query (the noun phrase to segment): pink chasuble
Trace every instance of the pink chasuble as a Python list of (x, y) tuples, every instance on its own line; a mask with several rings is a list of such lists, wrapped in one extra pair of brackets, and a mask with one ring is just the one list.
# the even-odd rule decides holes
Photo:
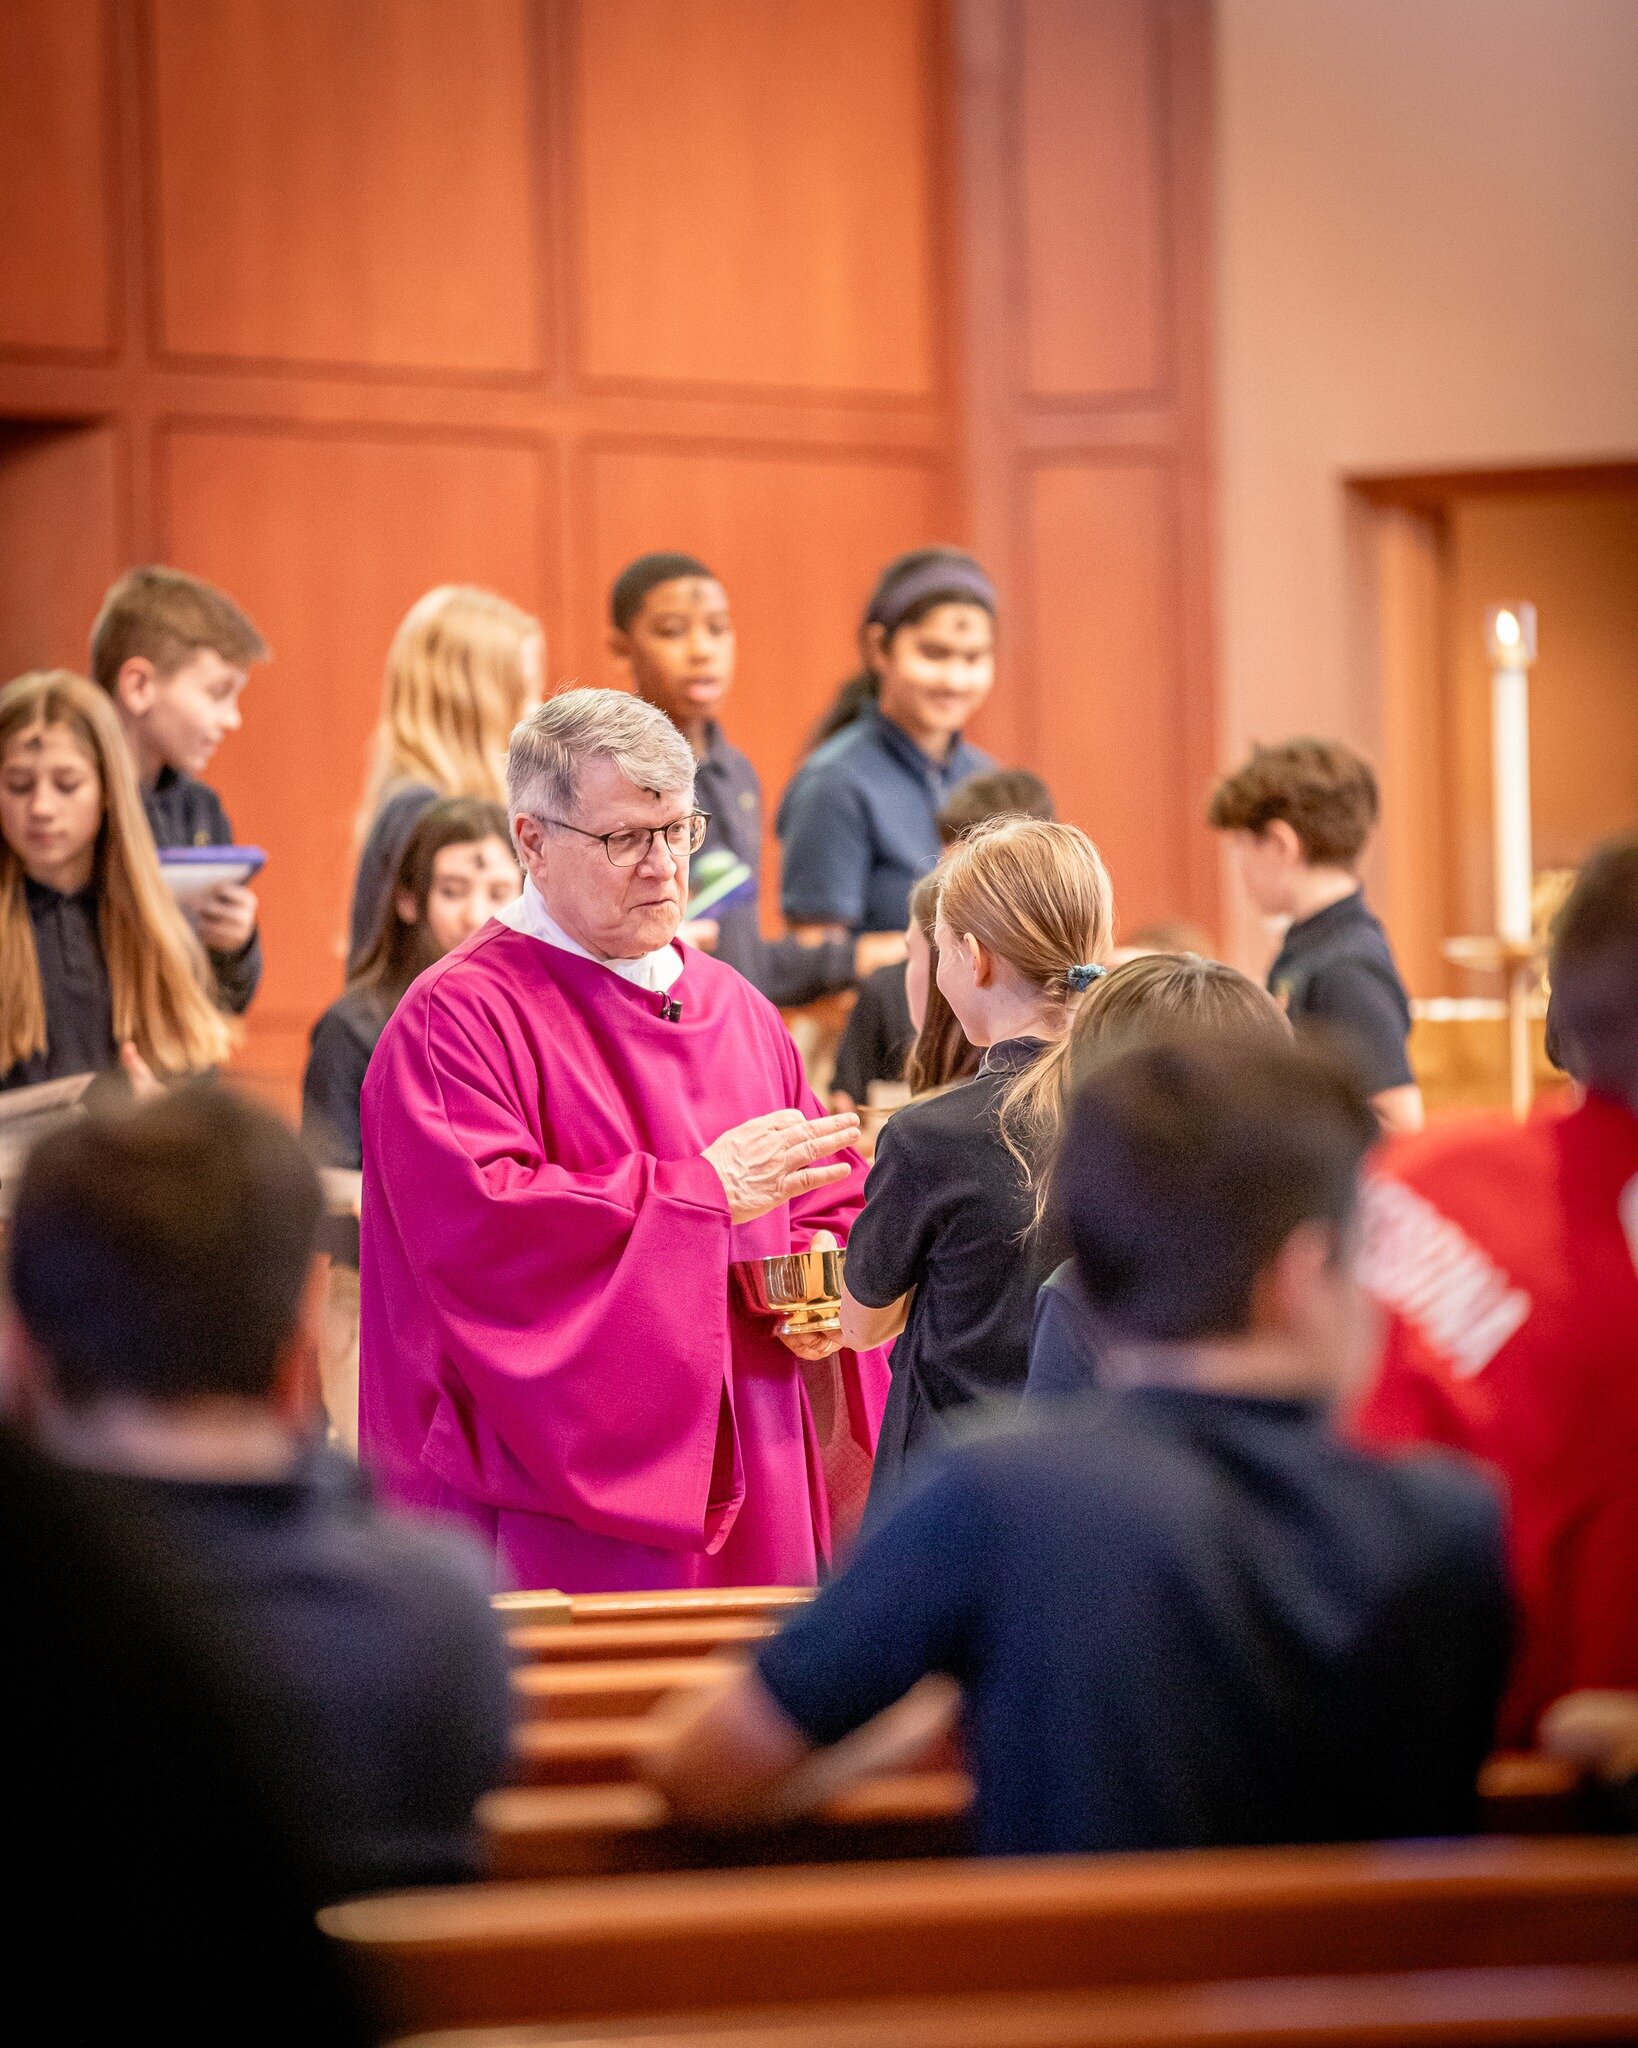
[[(493, 922), (419, 978), (397, 1008), (371, 1060), (363, 1095), (364, 1178), (360, 1274), (360, 1452), (391, 1500), (461, 1517), (494, 1544), (497, 1584), (576, 1590), (812, 1582), (833, 1538), (823, 1455), (800, 1362), (730, 1295), (729, 1261), (798, 1249), (822, 1226), (843, 1240), (862, 1203), (863, 1160), (849, 1177), (741, 1227), (731, 1224), (721, 1183), (700, 1152), (726, 1129), (781, 1106), (822, 1114), (779, 1013), (732, 969), (688, 947), (672, 996), (682, 1016), (666, 1021), (659, 997), (595, 963)], [(835, 1425), (856, 1468), (873, 1449), (887, 1383), (885, 1354), (841, 1354)]]

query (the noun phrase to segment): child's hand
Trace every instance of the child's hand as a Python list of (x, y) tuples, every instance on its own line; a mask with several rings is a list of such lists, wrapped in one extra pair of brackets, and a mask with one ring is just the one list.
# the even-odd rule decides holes
[(143, 1058), (132, 1041), (124, 1041), (118, 1046), (120, 1064), (130, 1084), (132, 1095), (139, 1101), (153, 1098), (164, 1092), (164, 1087)]
[(202, 942), (210, 951), (236, 955), (247, 946), (256, 929), (258, 906), (254, 892), (239, 884), (221, 883), (200, 900), (195, 913), (195, 922)]

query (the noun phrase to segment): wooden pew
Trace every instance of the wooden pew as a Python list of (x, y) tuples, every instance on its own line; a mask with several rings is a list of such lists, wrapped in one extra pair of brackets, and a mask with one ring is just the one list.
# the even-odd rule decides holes
[(523, 1717), (535, 1719), (625, 1718), (646, 1713), (669, 1694), (721, 1684), (737, 1668), (733, 1658), (670, 1658), (558, 1664), (553, 1662), (526, 1665), (513, 1671), (513, 1691)]
[(514, 1731), (515, 1782), (520, 1786), (606, 1786), (633, 1782), (640, 1777), (643, 1760), (666, 1738), (662, 1724), (646, 1716), (526, 1721)]
[(514, 1655), (523, 1661), (564, 1663), (616, 1659), (689, 1658), (725, 1651), (745, 1651), (774, 1633), (778, 1623), (771, 1618), (749, 1615), (656, 1620), (589, 1622), (568, 1627), (552, 1624), (525, 1624), (507, 1630), (507, 1642)]
[(486, 1846), (488, 1872), (493, 1878), (516, 1881), (661, 1870), (910, 1859), (956, 1855), (964, 1851), (972, 1787), (964, 1772), (918, 1772), (867, 1780), (832, 1799), (811, 1816), (782, 1824), (723, 1832), (687, 1829), (674, 1824), (662, 1795), (637, 1783), (503, 1790), (480, 1802), (478, 1815)]
[(377, 1991), (390, 2030), (580, 2020), (856, 1999), (1063, 1991), (1215, 1979), (1553, 1964), (1638, 1964), (1638, 1843), (1505, 1840), (1331, 1848), (917, 1863), (606, 1878), (597, 1883), (501, 1884), (373, 1897), (326, 1909), (320, 1921)]
[(506, 1626), (530, 1623), (571, 1626), (618, 1621), (778, 1617), (812, 1600), (812, 1587), (727, 1587), (567, 1595), (551, 1590), (521, 1590), (493, 1595), (492, 1604)]
[(1491, 1834), (1567, 1835), (1596, 1830), (1598, 1823), (1595, 1791), (1587, 1768), (1574, 1761), (1538, 1752), (1497, 1752), (1481, 1768), (1478, 1784), (1483, 1832)]
[(688, 2048), (1386, 2048), (1579, 2048), (1638, 2039), (1638, 1968), (1617, 1964), (1575, 1967), (1546, 1966), (1216, 1981), (1187, 1985), (825, 2004), (768, 2014), (663, 2017), (646, 2021), (467, 2030), (420, 2035), (397, 2048), (560, 2048), (568, 2040), (617, 2048), (654, 2048), (686, 2041)]
[[(644, 1714), (630, 1717), (526, 1719), (514, 1732), (515, 1783), (520, 1786), (572, 1786), (625, 1784), (641, 1778), (644, 1762), (666, 1738), (663, 1723)], [(931, 1729), (923, 1743), (908, 1745), (881, 1767), (897, 1774), (908, 1772), (948, 1773), (962, 1768), (964, 1760), (960, 1730), (944, 1727)]]
[[(960, 1765), (959, 1742), (947, 1735), (893, 1774), (866, 1779), (803, 1821), (717, 1834), (674, 1826), (659, 1794), (638, 1782), (643, 1762), (664, 1738), (662, 1728), (645, 1717), (630, 1722), (576, 1721), (537, 1724), (522, 1732), (542, 1748), (520, 1759), (520, 1785), (493, 1795), (479, 1807), (492, 1877), (517, 1880), (707, 1867), (942, 1856), (961, 1853), (974, 1788)], [(1590, 1825), (1586, 1786), (1574, 1770), (1533, 1754), (1492, 1758), (1481, 1775), (1481, 1825), (1486, 1834), (1566, 1834)]]

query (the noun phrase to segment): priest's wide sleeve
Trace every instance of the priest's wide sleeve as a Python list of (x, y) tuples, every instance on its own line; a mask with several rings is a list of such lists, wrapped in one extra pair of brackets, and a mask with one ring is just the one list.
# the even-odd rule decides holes
[[(384, 1257), (398, 1262), (397, 1289), (411, 1298), (404, 1322), (439, 1388), (422, 1461), (459, 1490), (499, 1508), (554, 1515), (615, 1539), (674, 1548), (705, 1545), (711, 1537), (711, 1482), (730, 1343), (727, 1274), (731, 1225), (722, 1184), (703, 1157), (670, 1162), (635, 1153), (589, 1173), (552, 1164), (512, 1091), (492, 1038), (479, 1047), (459, 1010), (434, 998), (381, 1042), (364, 1093), (366, 1152), (375, 1169), (366, 1197), (366, 1236), (380, 1230)], [(391, 1213), (372, 1220), (372, 1200)]]

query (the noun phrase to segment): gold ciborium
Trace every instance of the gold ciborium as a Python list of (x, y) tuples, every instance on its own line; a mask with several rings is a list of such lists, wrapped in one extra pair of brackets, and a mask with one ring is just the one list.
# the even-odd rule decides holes
[(731, 1270), (745, 1304), (756, 1312), (777, 1317), (776, 1334), (783, 1338), (796, 1335), (840, 1333), (840, 1304), (845, 1255), (845, 1249), (819, 1247), (804, 1252), (732, 1262)]

